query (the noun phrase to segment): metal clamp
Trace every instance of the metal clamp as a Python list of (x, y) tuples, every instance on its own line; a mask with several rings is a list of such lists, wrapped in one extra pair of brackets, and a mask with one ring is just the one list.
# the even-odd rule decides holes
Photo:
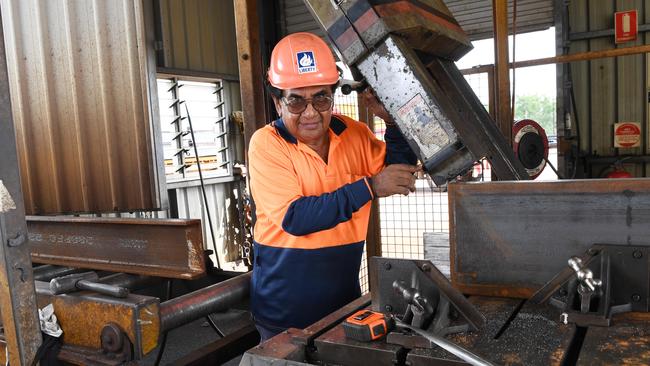
[(587, 290), (593, 292), (600, 288), (602, 285), (602, 281), (599, 279), (593, 279), (593, 272), (589, 268), (585, 267), (581, 259), (576, 256), (572, 256), (568, 261), (568, 265), (574, 270), (582, 288), (582, 292), (586, 292)]

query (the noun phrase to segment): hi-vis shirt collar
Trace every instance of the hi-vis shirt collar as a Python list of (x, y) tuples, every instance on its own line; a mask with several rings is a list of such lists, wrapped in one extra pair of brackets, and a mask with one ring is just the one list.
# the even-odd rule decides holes
[[(288, 142), (293, 144), (297, 144), (297, 139), (287, 130), (281, 117), (273, 122), (273, 125), (281, 136)], [(329, 128), (338, 136), (344, 131), (347, 127), (344, 122), (334, 115), (332, 116)]]

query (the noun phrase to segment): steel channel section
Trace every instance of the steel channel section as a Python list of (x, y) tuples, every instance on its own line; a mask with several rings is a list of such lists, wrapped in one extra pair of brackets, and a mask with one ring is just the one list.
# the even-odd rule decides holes
[(604, 180), (545, 182), (512, 182), (454, 183), (449, 186), (451, 270), (453, 284), (466, 294), (528, 298), (567, 266), (567, 260), (572, 256), (582, 256), (593, 244), (604, 243), (617, 245), (650, 246), (650, 181), (646, 179), (630, 179)]
[[(0, 42), (0, 155), (2, 159), (0, 166), (0, 310), (5, 339), (7, 340), (8, 362), (14, 366), (31, 364), (42, 341), (37, 310), (32, 265), (29, 253), (23, 196), (18, 165), (13, 116), (12, 115), (4, 40)], [(4, 39), (2, 20), (0, 15), (0, 40)], [(0, 358), (5, 359), (5, 351)]]
[(33, 262), (111, 271), (171, 278), (193, 279), (205, 274), (205, 264), (200, 220), (166, 219), (131, 219), (41, 217), (31, 216), (27, 219)]
[(214, 312), (225, 310), (240, 303), (249, 297), (250, 283), (252, 272), (248, 272), (239, 276), (187, 294), (162, 303), (160, 309), (160, 315), (161, 329), (163, 332), (173, 329)]

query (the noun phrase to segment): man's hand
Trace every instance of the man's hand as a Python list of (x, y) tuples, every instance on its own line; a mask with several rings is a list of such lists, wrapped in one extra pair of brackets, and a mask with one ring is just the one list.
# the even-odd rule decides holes
[(394, 164), (386, 167), (379, 173), (372, 177), (372, 188), (377, 198), (378, 197), (386, 197), (395, 194), (407, 195), (411, 192), (415, 192), (415, 184), (416, 178), (413, 174), (422, 168), (415, 166), (403, 164)]
[(363, 99), (365, 104), (372, 113), (376, 116), (382, 119), (386, 124), (386, 126), (391, 126), (396, 124), (393, 119), (376, 97), (370, 87), (368, 87), (360, 94)]

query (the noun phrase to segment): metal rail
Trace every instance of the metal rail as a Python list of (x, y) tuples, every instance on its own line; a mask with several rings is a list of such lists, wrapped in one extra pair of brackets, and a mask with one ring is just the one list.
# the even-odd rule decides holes
[(198, 290), (162, 303), (160, 307), (160, 314), (161, 332), (171, 330), (212, 313), (225, 310), (242, 301), (249, 296), (250, 286), (252, 271), (244, 274), (208, 287)]

